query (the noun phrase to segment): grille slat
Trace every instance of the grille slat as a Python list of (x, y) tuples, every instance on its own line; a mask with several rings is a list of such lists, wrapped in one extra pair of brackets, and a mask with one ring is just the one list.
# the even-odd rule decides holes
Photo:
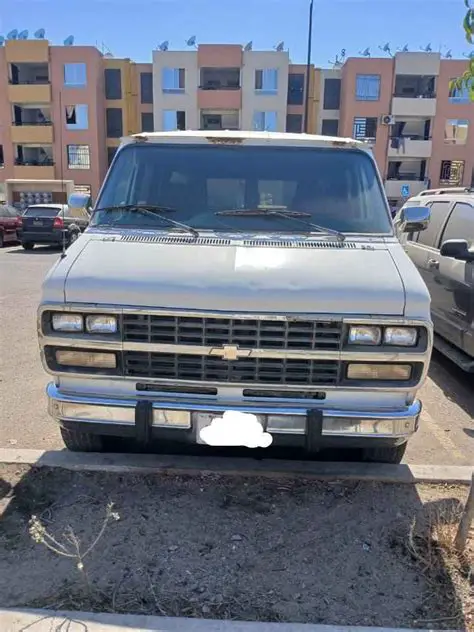
[(288, 359), (258, 358), (242, 358), (235, 361), (227, 361), (215, 356), (197, 356), (182, 354), (167, 354), (133, 351), (125, 351), (124, 356), (124, 370), (126, 375), (139, 378), (148, 378), (236, 383), (243, 382), (277, 384), (324, 385), (332, 385), (337, 383), (339, 362), (335, 360), (310, 360)]
[(126, 314), (123, 318), (123, 338), (125, 342), (145, 342), (157, 344), (186, 344), (204, 346), (238, 345), (243, 348), (257, 348), (314, 350), (339, 350), (342, 336), (342, 323), (335, 321), (299, 320), (295, 321), (228, 318), (217, 318), (138, 314)]

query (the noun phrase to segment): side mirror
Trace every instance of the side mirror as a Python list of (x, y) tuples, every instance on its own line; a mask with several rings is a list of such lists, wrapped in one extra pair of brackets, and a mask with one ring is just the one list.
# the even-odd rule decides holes
[(430, 209), (427, 207), (422, 206), (418, 207), (404, 207), (399, 213), (396, 221), (397, 227), (402, 233), (413, 233), (423, 231), (428, 227), (430, 216)]
[(443, 243), (440, 250), (440, 255), (468, 262), (474, 262), (474, 250), (470, 249), (467, 241), (461, 239), (459, 240), (448, 240)]

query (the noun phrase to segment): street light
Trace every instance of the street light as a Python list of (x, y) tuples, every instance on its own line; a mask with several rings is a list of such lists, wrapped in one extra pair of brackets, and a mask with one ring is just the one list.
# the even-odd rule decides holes
[(304, 120), (304, 131), (306, 134), (308, 130), (309, 97), (310, 83), (311, 59), (312, 31), (313, 13), (313, 6), (314, 0), (310, 0), (309, 9), (308, 35), (307, 56), (305, 95)]

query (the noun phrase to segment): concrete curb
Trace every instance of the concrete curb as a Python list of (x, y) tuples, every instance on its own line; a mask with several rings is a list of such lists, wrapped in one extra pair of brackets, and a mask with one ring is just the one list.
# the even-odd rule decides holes
[[(4, 632), (51, 632), (51, 630), (67, 630), (71, 632), (143, 632), (147, 631), (160, 632), (407, 632), (407, 629), (384, 628), (376, 627), (353, 627), (311, 624), (248, 622), (159, 617), (138, 615), (123, 615), (23, 609), (25, 610), (0, 609), (0, 629)], [(416, 632), (424, 632), (418, 628)]]
[(337, 463), (304, 461), (262, 460), (228, 457), (212, 457), (141, 454), (78, 453), (66, 451), (48, 451), (17, 449), (0, 449), (0, 463), (32, 465), (39, 467), (56, 467), (77, 471), (87, 471), (136, 474), (157, 473), (185, 474), (192, 475), (214, 474), (243, 476), (280, 477), (309, 477), (324, 480), (353, 480), (403, 484), (432, 483), (469, 484), (474, 467), (466, 466), (399, 465), (368, 463)]

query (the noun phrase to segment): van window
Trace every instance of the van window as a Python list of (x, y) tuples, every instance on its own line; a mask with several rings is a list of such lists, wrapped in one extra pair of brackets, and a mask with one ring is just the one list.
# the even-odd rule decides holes
[[(166, 211), (170, 219), (183, 222), (197, 229), (219, 231), (268, 231), (286, 233), (299, 233), (313, 230), (304, 225), (304, 220), (347, 233), (393, 234), (387, 204), (373, 160), (363, 151), (334, 148), (315, 148), (279, 146), (167, 145), (150, 143), (125, 146), (120, 151), (106, 179), (96, 208), (140, 203), (168, 207)], [(94, 213), (91, 225), (108, 224), (168, 228), (168, 222), (149, 215), (126, 210), (119, 217), (115, 211), (99, 211)], [(302, 214), (297, 218), (285, 218), (275, 214), (219, 215), (219, 211), (251, 209), (266, 212), (274, 209), (296, 211)]]
[(464, 239), (468, 241), (474, 241), (474, 207), (467, 203), (457, 202), (450, 216), (443, 233), (440, 243), (452, 239)]
[(437, 247), (436, 238), (448, 215), (451, 204), (451, 201), (436, 201), (430, 204), (430, 220), (426, 230), (418, 233), (418, 237), (417, 242), (423, 245), (433, 247)]

